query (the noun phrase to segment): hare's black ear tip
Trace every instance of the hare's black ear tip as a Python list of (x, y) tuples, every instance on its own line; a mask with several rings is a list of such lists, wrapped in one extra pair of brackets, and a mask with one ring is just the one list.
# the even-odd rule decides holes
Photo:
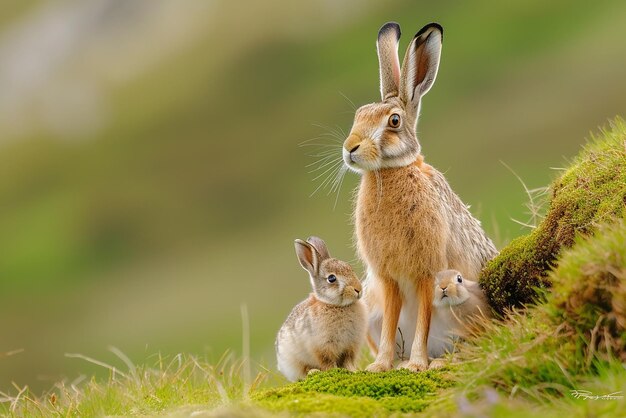
[(398, 39), (399, 41), (401, 34), (400, 25), (396, 22), (391, 21), (393, 22), (388, 22), (383, 25), (380, 29), (378, 33), (378, 39), (379, 39), (385, 35), (390, 32), (395, 33), (397, 41)]
[(418, 37), (425, 33), (434, 29), (435, 30), (440, 32), (440, 33), (443, 40), (443, 28), (440, 24), (433, 22), (426, 25), (421, 29), (419, 30), (415, 36), (416, 37)]

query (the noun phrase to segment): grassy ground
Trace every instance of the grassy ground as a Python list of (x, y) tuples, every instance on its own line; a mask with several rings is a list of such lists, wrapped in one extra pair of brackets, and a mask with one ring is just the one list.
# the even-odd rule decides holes
[[(124, 5), (173, 2), (110, 2), (69, 0), (77, 5), (87, 3), (111, 7), (99, 23), (89, 20), (80, 27), (89, 28), (44, 86), (15, 98), (27, 101), (17, 119), (18, 106), (5, 94), (19, 83), (6, 83), (2, 115), (23, 135), (15, 138), (0, 120), (0, 330), (0, 352), (23, 349), (22, 353), (0, 359), (0, 390), (8, 391), (13, 380), (38, 392), (81, 372), (106, 377), (101, 368), (62, 356), (66, 352), (79, 352), (111, 362), (106, 345), (116, 345), (138, 362), (157, 350), (168, 356), (181, 352), (203, 353), (209, 345), (218, 356), (229, 347), (239, 347), (240, 303), (246, 303), (251, 313), (251, 347), (253, 359), (271, 365), (273, 335), (290, 309), (310, 288), (293, 255), (292, 239), (316, 234), (325, 238), (336, 256), (357, 262), (351, 244), (351, 192), (359, 178), (349, 173), (339, 196), (312, 193), (324, 177), (312, 182), (317, 173), (308, 173), (313, 149), (297, 147), (302, 140), (330, 133), (314, 123), (349, 130), (354, 111), (341, 92), (358, 106), (378, 98), (378, 74), (374, 41), (378, 27), (387, 20), (399, 20), (403, 29), (401, 51), (419, 27), (429, 21), (441, 21), (447, 33), (437, 86), (426, 97), (418, 130), (428, 162), (440, 169), (500, 247), (525, 231), (509, 218), (525, 220), (522, 186), (499, 161), (504, 160), (532, 188), (545, 185), (554, 174), (549, 167), (563, 166), (563, 156), (573, 155), (589, 131), (626, 108), (625, 2), (617, 0), (532, 2), (423, 2), (396, 0), (391, 2), (315, 1), (297, 5), (285, 0), (250, 2), (244, 7), (229, 1), (187, 2), (194, 11), (201, 3), (210, 8), (182, 22), (171, 12), (154, 22), (154, 36), (144, 41), (145, 20), (135, 21)], [(12, 26), (68, 1), (25, 0), (0, 4), (0, 29), (13, 31)], [(91, 92), (101, 112), (100, 128), (80, 138), (61, 133), (81, 120), (81, 96)], [(49, 37), (36, 35), (46, 26), (35, 18), (21, 33), (43, 41), (42, 52)], [(15, 66), (17, 75), (37, 70), (38, 48), (28, 48), (34, 61)], [(2, 31), (0, 52), (22, 45)], [(192, 35), (187, 44), (173, 49), (169, 40)], [(169, 32), (170, 17), (180, 23)], [(42, 106), (52, 112), (42, 116)]]
[[(168, 358), (155, 357), (145, 366), (137, 366), (115, 348), (111, 350), (125, 366), (121, 369), (80, 355), (75, 356), (109, 370), (109, 380), (63, 381), (41, 397), (22, 387), (1, 395), (0, 412), (12, 416), (47, 416), (53, 414), (68, 416), (131, 415), (204, 416), (287, 416), (308, 414), (360, 416), (417, 415), (425, 411), (430, 416), (471, 416), (524, 417), (540, 414), (546, 417), (614, 417), (626, 415), (626, 385), (626, 227), (623, 186), (619, 171), (607, 170), (616, 161), (622, 164), (626, 155), (626, 130), (623, 122), (618, 120), (587, 146), (552, 187), (554, 192), (548, 207), (553, 208), (565, 198), (563, 186), (571, 179), (584, 186), (585, 196), (595, 196), (601, 190), (603, 198), (577, 205), (564, 221), (570, 227), (584, 214), (603, 217), (586, 218), (585, 227), (566, 240), (558, 241), (552, 269), (544, 274), (552, 287), (551, 291), (541, 290), (536, 304), (520, 310), (508, 310), (503, 319), (486, 324), (486, 331), (459, 346), (458, 352), (451, 356), (449, 368), (419, 374), (397, 371), (380, 374), (335, 370), (314, 374), (304, 381), (287, 385), (270, 370), (261, 370), (254, 379), (249, 363), (227, 355), (215, 364), (187, 355)], [(514, 243), (502, 253), (530, 262), (537, 253)], [(552, 220), (549, 209), (545, 218), (529, 236), (545, 228)], [(602, 396), (613, 394), (617, 399), (594, 399), (576, 392)], [(567, 193), (575, 201), (581, 197), (578, 186)]]

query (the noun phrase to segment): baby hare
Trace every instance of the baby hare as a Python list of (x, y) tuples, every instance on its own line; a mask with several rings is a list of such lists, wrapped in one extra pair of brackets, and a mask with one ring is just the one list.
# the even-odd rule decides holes
[[(437, 358), (448, 352), (452, 352), (455, 342), (472, 334), (480, 329), (480, 318), (491, 318), (491, 312), (484, 294), (478, 283), (465, 279), (457, 270), (445, 270), (440, 272), (435, 276), (434, 295), (432, 302), (433, 308), (427, 345), (428, 357)], [(404, 345), (406, 341), (412, 341), (414, 337), (414, 329), (401, 327), (396, 339), (396, 346), (401, 349), (397, 352), (399, 358), (404, 358)], [(377, 347), (374, 341), (380, 339), (380, 321), (375, 328), (370, 322), (370, 336), (368, 343), (373, 354), (377, 356)], [(416, 315), (416, 309), (403, 309), (402, 315)], [(442, 363), (431, 362), (430, 368), (440, 367)], [(370, 299), (377, 296), (368, 292), (365, 298)]]
[(356, 360), (366, 336), (366, 311), (364, 303), (360, 300), (363, 287), (349, 264), (331, 257), (323, 240), (316, 237), (309, 237), (306, 242), (298, 239), (295, 242), (296, 254), (301, 265), (309, 274), (313, 291), (307, 299), (295, 306), (277, 334), (276, 349), (278, 369), (290, 381), (302, 379), (311, 370), (325, 370), (338, 367), (356, 371)]
[(433, 303), (434, 307), (428, 344), (428, 352), (430, 357), (439, 357), (447, 352), (451, 352), (455, 341), (459, 339), (466, 338), (473, 332), (479, 324), (480, 318), (491, 318), (491, 312), (483, 292), (478, 283), (465, 279), (457, 270), (444, 270), (437, 274), (435, 280), (435, 287)]
[(383, 371), (393, 368), (398, 324), (403, 330), (410, 328), (414, 331), (409, 361), (399, 366), (416, 372), (428, 368), (427, 344), (433, 307), (434, 277), (438, 271), (454, 268), (476, 278), (487, 261), (495, 256), (497, 251), (467, 207), (452, 190), (442, 174), (424, 161), (415, 131), (422, 97), (432, 88), (439, 66), (443, 33), (442, 27), (434, 22), (423, 27), (410, 42), (401, 69), (397, 49), (401, 31), (397, 23), (387, 23), (380, 29), (377, 42), (380, 76), (381, 102), (364, 105), (357, 110), (351, 131), (343, 145), (343, 160), (348, 167), (362, 176), (356, 200), (355, 223), (358, 253), (367, 267), (366, 296), (372, 328), (380, 330), (380, 342), (371, 334), (372, 344), (379, 345), (375, 362), (367, 368), (371, 371)]

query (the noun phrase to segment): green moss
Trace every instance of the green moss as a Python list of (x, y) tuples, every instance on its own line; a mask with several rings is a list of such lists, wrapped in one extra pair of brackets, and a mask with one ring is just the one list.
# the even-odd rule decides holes
[(446, 375), (446, 370), (429, 371), (417, 374), (403, 370), (398, 370), (382, 373), (357, 372), (353, 373), (342, 369), (333, 370), (313, 374), (306, 379), (286, 386), (253, 394), (252, 399), (260, 406), (275, 411), (287, 410), (297, 414), (321, 412), (353, 416), (388, 415), (392, 413), (420, 412), (435, 399), (434, 395), (443, 388), (451, 387), (453, 383)]
[[(551, 292), (546, 294), (542, 302), (524, 311), (509, 313), (505, 323), (489, 323), (483, 335), (462, 346), (459, 357), (465, 361), (454, 376), (460, 383), (459, 391), (471, 394), (474, 399), (480, 399), (483, 388), (495, 388), (509, 396), (520, 395), (530, 398), (551, 401), (571, 398), (569, 392), (574, 389), (590, 390), (598, 375), (623, 376), (623, 363), (626, 358), (626, 249), (626, 219), (618, 218), (596, 226), (592, 235), (579, 235), (571, 248), (562, 251), (558, 261), (558, 267), (548, 274), (547, 278), (553, 285)], [(611, 393), (624, 389), (625, 379), (615, 382), (602, 385), (603, 393)]]
[(569, 168), (550, 185), (551, 197), (545, 218), (531, 233), (515, 240), (487, 265), (481, 274), (480, 281), (493, 308), (501, 313), (507, 308), (520, 306), (535, 301), (536, 288), (550, 287), (551, 283), (547, 272), (553, 268), (562, 248), (571, 247), (577, 235), (586, 235), (592, 233), (597, 225), (615, 216), (623, 217), (626, 201), (626, 125), (622, 119), (617, 119), (611, 125), (611, 130), (603, 131), (599, 137), (594, 137), (574, 160)]

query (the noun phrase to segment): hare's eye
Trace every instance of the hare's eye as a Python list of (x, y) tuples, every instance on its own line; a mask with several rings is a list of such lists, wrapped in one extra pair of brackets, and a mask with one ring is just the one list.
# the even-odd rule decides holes
[(458, 283), (462, 283), (462, 277), (461, 275), (457, 275), (457, 281)]
[(327, 281), (330, 283), (334, 283), (337, 279), (335, 275), (333, 274), (332, 274), (327, 277)]
[(390, 127), (396, 128), (400, 126), (400, 116), (397, 114), (392, 114), (389, 118), (388, 122)]

